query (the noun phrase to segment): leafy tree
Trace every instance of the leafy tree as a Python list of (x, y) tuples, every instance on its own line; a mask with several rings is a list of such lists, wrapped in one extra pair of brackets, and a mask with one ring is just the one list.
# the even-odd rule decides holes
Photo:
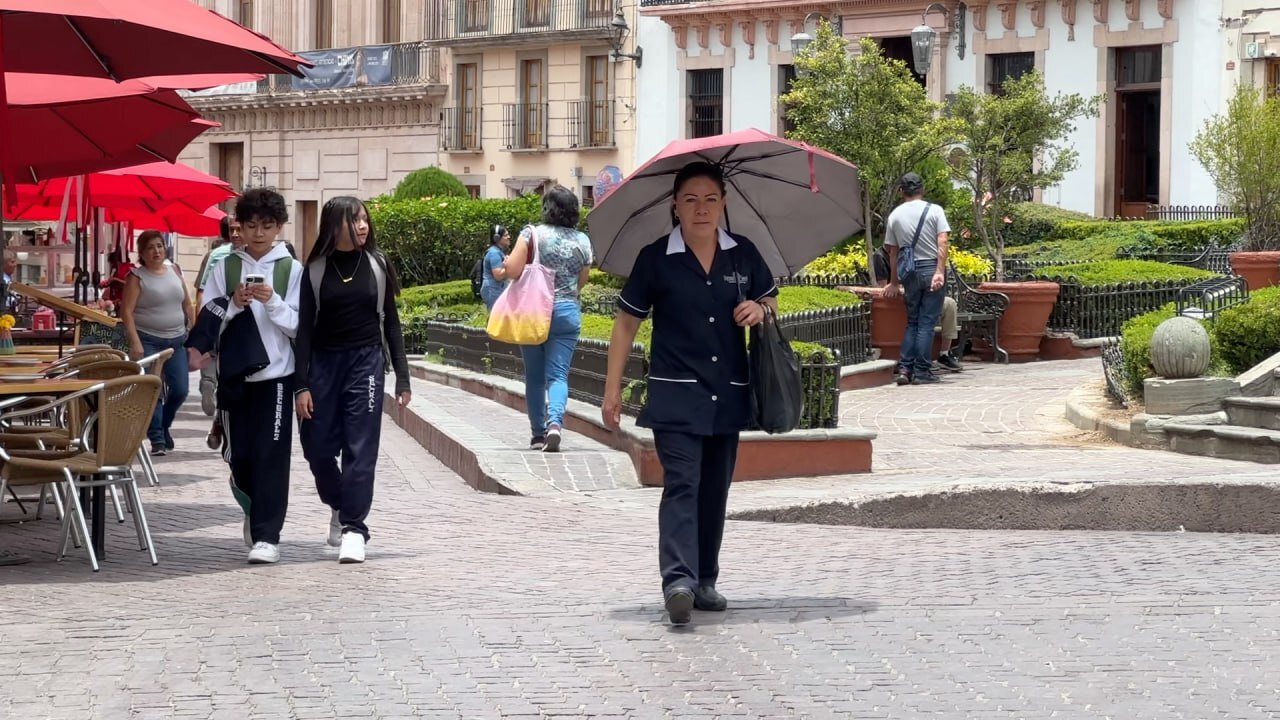
[(1031, 72), (1017, 79), (1007, 80), (999, 94), (980, 93), (970, 86), (961, 87), (948, 106), (948, 113), (956, 125), (957, 139), (950, 156), (953, 177), (971, 193), (975, 230), (994, 262), (997, 280), (1002, 280), (1006, 222), (1013, 205), (1024, 200), (1034, 188), (1045, 188), (1058, 184), (1077, 164), (1077, 152), (1064, 141), (1073, 132), (1078, 119), (1096, 116), (1101, 97), (1087, 98), (1077, 94), (1059, 94), (1050, 98), (1039, 73)]
[(1191, 145), (1192, 153), (1213, 179), (1224, 200), (1247, 218), (1246, 248), (1253, 251), (1280, 250), (1280, 97), (1269, 94), (1265, 97), (1259, 88), (1246, 84), (1240, 84), (1224, 112), (1209, 119)]
[(468, 197), (469, 193), (466, 187), (457, 177), (438, 167), (433, 166), (416, 170), (406, 175), (396, 187), (392, 196), (395, 200), (414, 200), (424, 198), (455, 197)]
[(836, 34), (829, 23), (820, 23), (815, 40), (794, 58), (797, 74), (790, 91), (781, 99), (795, 128), (789, 135), (839, 155), (858, 166), (865, 216), (867, 253), (873, 253), (873, 238), (882, 234), (885, 221), (899, 198), (898, 181), (908, 171), (921, 171), (923, 164), (949, 144), (951, 122), (939, 114), (940, 105), (929, 100), (925, 88), (921, 86), (905, 63), (886, 57), (873, 39), (863, 38), (855, 55), (849, 52), (844, 39)]

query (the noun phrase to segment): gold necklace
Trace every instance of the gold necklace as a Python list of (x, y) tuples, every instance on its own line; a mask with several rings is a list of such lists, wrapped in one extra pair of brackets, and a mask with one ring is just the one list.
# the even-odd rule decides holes
[(362, 261), (364, 253), (362, 251), (358, 256), (356, 265), (352, 272), (351, 276), (347, 277), (343, 276), (335, 260), (334, 265), (335, 271), (339, 276), (342, 283), (346, 284), (351, 282), (357, 274)]

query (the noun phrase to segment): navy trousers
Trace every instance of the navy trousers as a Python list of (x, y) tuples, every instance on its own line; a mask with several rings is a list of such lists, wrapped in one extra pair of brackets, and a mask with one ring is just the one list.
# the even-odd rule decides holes
[(659, 509), (659, 555), (664, 593), (668, 594), (679, 585), (691, 590), (716, 584), (719, 570), (718, 560), (723, 534), (728, 493), (736, 462), (739, 434), (703, 436), (679, 432), (654, 430), (655, 447), (664, 471), (664, 487)]
[(344, 532), (358, 532), (368, 541), (369, 531), (365, 522), (372, 504), (377, 456), (379, 451), (385, 381), (384, 360), (380, 344), (342, 351), (315, 351), (312, 356), (308, 383), (313, 403), (312, 419), (300, 423), (301, 442), (322, 502), (337, 512)]
[(294, 377), (290, 375), (283, 378), (253, 382), (241, 382), (236, 402), (221, 414), (227, 439), (223, 457), (230, 464), (233, 493), (249, 518), (252, 541), (278, 544), (287, 511), (294, 408), (293, 397)]

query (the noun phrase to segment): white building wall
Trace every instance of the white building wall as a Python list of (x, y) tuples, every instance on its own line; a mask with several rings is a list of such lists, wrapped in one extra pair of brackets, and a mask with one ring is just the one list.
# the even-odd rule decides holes
[(1183, 0), (1178, 3), (1179, 41), (1173, 45), (1173, 66), (1174, 78), (1170, 205), (1202, 205), (1216, 203), (1217, 190), (1209, 175), (1189, 151), (1189, 147), (1208, 119), (1220, 111), (1223, 85), (1227, 79), (1223, 70), (1227, 61), (1219, 38), (1228, 32), (1220, 27), (1219, 17), (1221, 8), (1218, 2)]
[(636, 44), (644, 48), (642, 67), (637, 70), (636, 127), (635, 156), (632, 167), (637, 167), (658, 152), (670, 141), (685, 136), (681, 123), (681, 105), (684, 101), (684, 86), (682, 74), (677, 69), (677, 49), (672, 29), (662, 19), (640, 16), (637, 23)]

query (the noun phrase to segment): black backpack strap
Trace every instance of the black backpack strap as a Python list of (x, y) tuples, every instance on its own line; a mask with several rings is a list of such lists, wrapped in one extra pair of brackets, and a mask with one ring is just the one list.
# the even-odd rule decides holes
[(911, 248), (914, 250), (918, 242), (923, 226), (929, 215), (932, 204), (926, 202), (926, 205), (913, 234)]

